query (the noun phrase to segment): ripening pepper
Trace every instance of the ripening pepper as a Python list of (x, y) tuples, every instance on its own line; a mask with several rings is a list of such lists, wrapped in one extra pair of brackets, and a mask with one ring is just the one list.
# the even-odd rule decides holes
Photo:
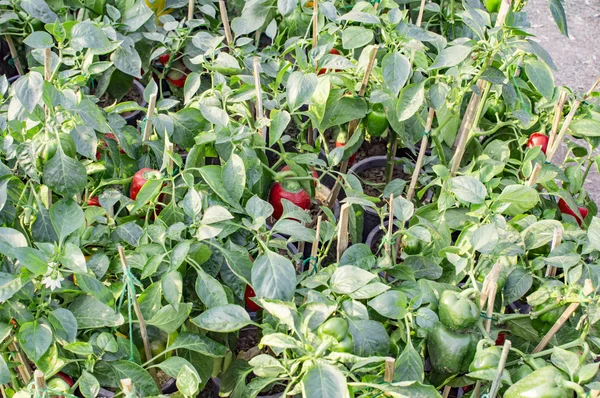
[(441, 296), (439, 302), (439, 307), (438, 312), (440, 320), (444, 325), (453, 330), (458, 331), (464, 330), (469, 328), (476, 324), (480, 316), (480, 311), (476, 304), (467, 297), (474, 290), (468, 289), (462, 292), (457, 292), (449, 290), (444, 291)]
[(464, 334), (453, 331), (439, 321), (430, 331), (427, 340), (427, 347), (432, 368), (435, 372), (446, 375), (452, 375), (467, 372), (471, 363), (475, 356), (476, 348), (478, 339), (473, 332)]
[(531, 373), (509, 387), (505, 393), (503, 398), (527, 398), (531, 397), (540, 398), (573, 398), (573, 391), (560, 386), (557, 380), (567, 380), (567, 376), (563, 372), (552, 366), (545, 366)]
[(469, 372), (474, 372), (482, 370), (491, 369), (496, 369), (500, 363), (500, 359), (502, 351), (501, 347), (494, 345), (490, 340), (483, 339), (478, 342), (475, 357), (473, 361), (469, 367)]
[(366, 129), (369, 134), (374, 137), (378, 137), (382, 135), (386, 130), (390, 126), (386, 116), (384, 108), (382, 104), (376, 103), (378, 104), (373, 104), (371, 112), (367, 115), (366, 120)]

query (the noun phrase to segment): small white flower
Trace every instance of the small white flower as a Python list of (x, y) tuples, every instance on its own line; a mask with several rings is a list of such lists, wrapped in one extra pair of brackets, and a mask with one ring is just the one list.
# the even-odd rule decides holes
[(64, 279), (58, 268), (58, 264), (55, 262), (50, 262), (48, 265), (48, 269), (44, 276), (41, 282), (48, 288), (53, 291), (57, 288), (61, 288), (61, 283)]

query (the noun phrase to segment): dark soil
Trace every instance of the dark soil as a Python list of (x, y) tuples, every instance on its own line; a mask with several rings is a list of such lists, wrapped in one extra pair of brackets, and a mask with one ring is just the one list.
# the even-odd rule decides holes
[(198, 398), (217, 398), (220, 396), (217, 394), (215, 394), (215, 387), (211, 379), (206, 384), (204, 389), (195, 397)]
[[(386, 185), (386, 177), (385, 175), (386, 169), (383, 165), (379, 167), (374, 167), (358, 173), (358, 177), (362, 180), (364, 193), (372, 197), (379, 197)], [(394, 169), (392, 176), (392, 179), (402, 179), (410, 183), (411, 176), (406, 174), (401, 170), (401, 166), (397, 165)], [(378, 205), (383, 207), (384, 201), (380, 201)]]
[(242, 329), (240, 331), (238, 339), (237, 344), (234, 350), (234, 355), (237, 357), (241, 352), (245, 352), (257, 346), (259, 342), (259, 335), (258, 328), (254, 326), (250, 326)]
[[(136, 85), (132, 85), (131, 89), (127, 93), (121, 100), (121, 102), (133, 101), (142, 106), (144, 100), (143, 96), (143, 92), (140, 91)], [(98, 106), (103, 108), (112, 105), (115, 101), (115, 99), (111, 97), (107, 92), (101, 97), (99, 99)], [(132, 115), (135, 111), (121, 113), (121, 116), (125, 118)]]

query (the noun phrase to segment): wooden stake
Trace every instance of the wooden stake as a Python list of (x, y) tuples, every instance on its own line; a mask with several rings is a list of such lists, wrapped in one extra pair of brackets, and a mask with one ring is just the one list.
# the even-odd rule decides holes
[(25, 74), (17, 53), (15, 45), (11, 35), (5, 35), (5, 39), (9, 47), (9, 50), (18, 74), (22, 76)]
[(37, 395), (42, 397), (46, 396), (46, 387), (47, 389), (44, 373), (42, 372), (38, 369), (37, 368), (34, 372), (34, 382), (35, 388)]
[(314, 0), (313, 3), (312, 27), (312, 48), (316, 48), (318, 44), (318, 0)]
[[(454, 155), (451, 165), (451, 175), (455, 175), (458, 170), (463, 157), (474, 122), (477, 111), (483, 97), (473, 92), (459, 129), (457, 137), (457, 143)], [(502, 0), (501, 6), (498, 15), (495, 26), (500, 27), (504, 24), (507, 15), (511, 7), (512, 0)], [(481, 80), (477, 82), (477, 86), (482, 93), (486, 90), (488, 82)], [(490, 60), (490, 64), (494, 60)]]
[[(552, 242), (551, 247), (551, 251), (554, 251), (557, 246), (562, 242), (562, 234), (563, 232), (561, 228), (555, 228)], [(546, 277), (552, 277), (556, 276), (557, 268), (549, 265), (548, 266), (546, 274)]]
[(167, 145), (167, 151), (169, 152), (168, 161), (168, 169), (171, 173), (172, 172), (174, 168), (174, 164), (172, 156), (173, 152), (173, 143), (170, 143), (170, 141)]
[[(148, 337), (146, 324), (138, 302), (137, 297), (134, 290), (131, 298), (134, 310), (137, 318), (147, 360), (150, 361), (153, 357), (150, 344), (149, 337)], [(122, 246), (118, 245), (117, 248), (118, 250), (123, 271), (125, 273), (129, 272), (128, 268), (127, 260)], [(151, 367), (148, 370), (153, 379), (160, 390), (161, 386), (156, 373), (156, 369)]]
[(496, 263), (492, 268), (484, 280), (480, 297), (480, 308), (484, 309), (483, 308), (486, 304), (490, 295), (490, 288), (493, 284), (497, 285), (497, 281), (499, 277), (499, 274), (501, 267), (500, 263)]
[[(264, 117), (262, 101), (262, 93), (260, 77), (260, 57), (254, 57), (253, 62), (253, 68), (254, 80), (256, 96), (256, 114), (255, 116), (256, 122)], [(264, 142), (267, 143), (267, 131), (265, 127), (261, 127), (261, 134)]]
[(22, 380), (27, 384), (28, 384), (31, 378), (31, 368), (28, 361), (24, 357), (21, 352), (17, 344), (13, 341), (8, 347), (9, 351), (14, 352), (17, 360), (19, 364), (17, 370)]
[(151, 120), (155, 111), (156, 102), (157, 98), (157, 94), (155, 93), (150, 96), (149, 101), (148, 109), (146, 117), (146, 123), (144, 128), (143, 137), (143, 141), (149, 141), (151, 132), (152, 130), (152, 122)]
[(195, 4), (195, 0), (189, 0), (188, 3), (188, 21), (193, 19), (194, 18)]
[(394, 375), (395, 369), (395, 359), (390, 357), (391, 358), (386, 358), (385, 364), (384, 381), (384, 382), (389, 383), (393, 382)]
[(337, 240), (337, 260), (339, 263), (342, 253), (347, 249), (349, 241), (348, 230), (349, 219), (349, 215), (350, 203), (345, 203), (341, 206), (339, 220), (338, 222), (339, 226)]
[(47, 82), (51, 79), (52, 75), (52, 64), (51, 59), (52, 52), (50, 48), (46, 48), (44, 51), (44, 78)]
[(385, 248), (386, 256), (391, 260), (389, 261), (395, 262), (395, 258), (392, 257), (392, 244), (391, 244), (393, 232), (394, 218), (394, 208), (393, 204), (394, 198), (393, 192), (390, 196), (389, 205), (389, 210), (388, 227), (386, 240), (384, 248)]
[(492, 383), (491, 388), (489, 394), (489, 398), (495, 398), (502, 383), (501, 382), (508, 355), (509, 355), (510, 349), (512, 344), (510, 340), (505, 340), (503, 347), (499, 365), (498, 366), (498, 370), (496, 375)]
[[(378, 47), (374, 47), (371, 52), (369, 59), (358, 95), (360, 97), (364, 97), (368, 83), (376, 58)], [(333, 187), (327, 204), (329, 208), (332, 208), (339, 194), (341, 187), (340, 181), (341, 177), (336, 181)], [(348, 128), (348, 139), (350, 139), (358, 126), (360, 119), (350, 121)], [(340, 173), (345, 174), (348, 169), (348, 160), (341, 162), (340, 169)]]
[[(317, 265), (316, 262), (320, 241), (320, 236), (322, 216), (319, 215), (317, 219), (316, 230), (316, 235), (315, 239), (311, 248), (311, 258), (309, 261), (309, 274), (312, 274), (313, 270)], [(313, 263), (314, 260), (314, 265)]]
[(498, 286), (496, 281), (490, 284), (488, 292), (488, 297), (486, 313), (485, 329), (489, 333), (491, 329), (491, 324), (496, 295)]
[[(537, 353), (543, 350), (547, 345), (552, 338), (560, 329), (577, 309), (580, 305), (580, 303), (572, 303), (565, 311), (535, 348), (532, 353)], [(592, 283), (590, 279), (586, 279), (583, 290), (583, 295), (587, 296), (593, 293), (594, 289)]]
[(221, 17), (222, 22), (224, 27), (224, 31), (227, 44), (227, 45), (231, 47), (233, 40), (232, 34), (231, 32), (225, 0), (219, 0), (219, 6)]
[(451, 387), (449, 386), (445, 386), (443, 392), (442, 397), (444, 398), (448, 398), (449, 396), (450, 390), (451, 392)]
[(421, 26), (424, 13), (425, 3), (426, 5), (426, 0), (421, 0), (421, 3), (418, 16), (416, 23), (416, 26), (420, 27)]
[(415, 166), (407, 194), (407, 200), (411, 201), (413, 198), (418, 180), (419, 175), (421, 170), (428, 143), (428, 135), (431, 130), (435, 112), (433, 108), (429, 109), (428, 117), (425, 128), (424, 135), (422, 139), (418, 155)]
[[(563, 111), (564, 105), (566, 101), (567, 96), (565, 91), (561, 91), (558, 103), (555, 107), (555, 111), (554, 116), (552, 127), (550, 134), (547, 148), (552, 148), (556, 139), (556, 136)], [(534, 186), (540, 173), (542, 169), (542, 164), (537, 162), (529, 179), (526, 184), (528, 186)]]
[(133, 393), (134, 391), (134, 387), (131, 379), (127, 378), (125, 379), (121, 379), (120, 382), (122, 389), (122, 390), (126, 397), (130, 397)]

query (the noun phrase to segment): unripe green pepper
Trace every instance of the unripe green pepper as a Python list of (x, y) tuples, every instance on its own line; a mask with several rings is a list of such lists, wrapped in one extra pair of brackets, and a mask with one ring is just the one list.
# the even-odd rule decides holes
[(474, 372), (482, 370), (491, 369), (495, 369), (499, 366), (502, 350), (499, 346), (493, 345), (493, 342), (483, 339), (478, 342), (475, 357), (473, 361), (469, 367), (469, 372)]
[(332, 337), (339, 343), (345, 339), (348, 334), (348, 330), (349, 326), (347, 321), (344, 319), (335, 317), (328, 320), (318, 327), (317, 332), (320, 337), (324, 337), (326, 335)]
[(366, 129), (369, 134), (374, 137), (378, 137), (382, 135), (386, 130), (390, 126), (386, 116), (384, 108), (382, 104), (377, 103), (372, 105), (372, 111), (367, 115), (366, 120)]
[(573, 391), (558, 385), (557, 380), (567, 380), (567, 376), (563, 372), (552, 366), (546, 366), (531, 373), (509, 387), (505, 393), (503, 398), (527, 398), (531, 397), (540, 398), (573, 398)]
[[(552, 327), (557, 321), (564, 312), (566, 307), (562, 306), (547, 312), (532, 320), (532, 327), (540, 333), (545, 335)], [(552, 304), (547, 302), (535, 306), (533, 311), (540, 311)]]
[(463, 334), (453, 331), (440, 322), (430, 330), (427, 340), (427, 347), (432, 368), (435, 372), (447, 375), (452, 375), (467, 372), (471, 363), (474, 358), (478, 339), (474, 333), (467, 333)]
[(354, 349), (352, 337), (348, 334), (343, 340), (335, 344), (330, 348), (332, 351), (348, 353), (353, 353)]
[(472, 293), (471, 288), (459, 293), (449, 290), (444, 291), (441, 296), (439, 302), (439, 308), (438, 312), (440, 320), (444, 325), (453, 330), (460, 331), (471, 327), (476, 324), (480, 316), (480, 311), (476, 304), (468, 298), (468, 295)]

